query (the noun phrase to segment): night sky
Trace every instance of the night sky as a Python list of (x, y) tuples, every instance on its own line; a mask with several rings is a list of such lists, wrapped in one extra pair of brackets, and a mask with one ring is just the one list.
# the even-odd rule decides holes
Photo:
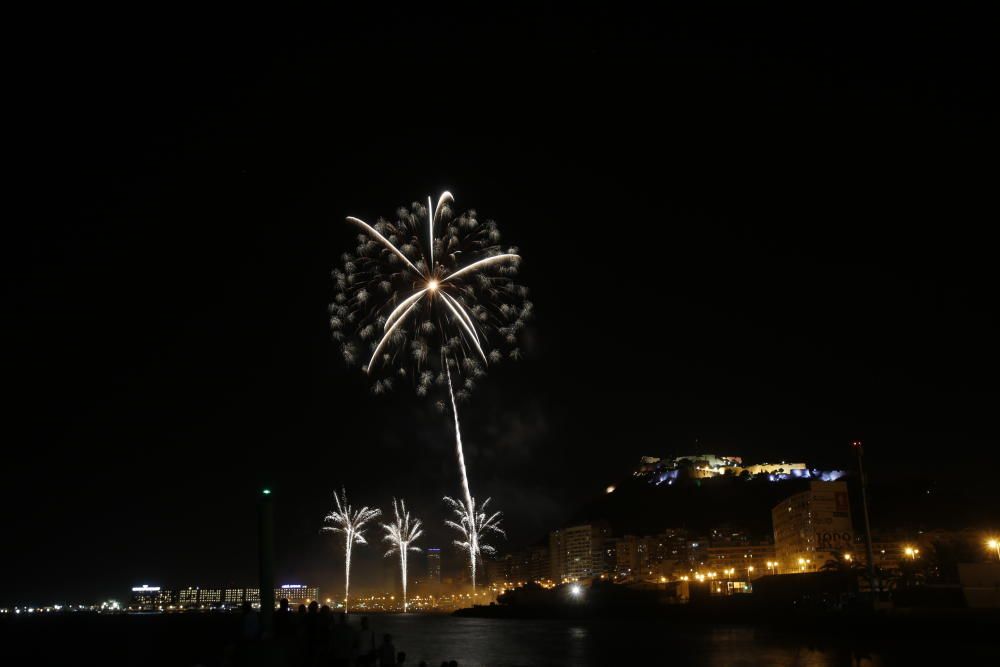
[[(243, 585), (255, 581), (255, 497), (264, 484), (275, 490), (281, 580), (340, 586), (340, 548), (318, 528), (342, 483), (355, 501), (385, 508), (399, 495), (430, 525), (424, 546), (448, 546), (441, 495), (459, 492), (448, 419), (406, 390), (375, 398), (355, 371), (343, 368), (327, 325), (330, 272), (355, 236), (344, 215), (373, 219), (448, 188), (464, 206), (498, 222), (505, 242), (519, 246), (537, 314), (523, 344), (527, 359), (496, 368), (461, 410), (473, 491), (504, 509), (510, 549), (532, 543), (634, 467), (639, 456), (707, 452), (838, 467), (852, 466), (850, 439), (865, 439), (873, 478), (979, 489), (988, 503), (1000, 500), (984, 470), (996, 449), (998, 392), (995, 140), (988, 128), (992, 49), (986, 21), (973, 15), (780, 13), (746, 9), (721, 16), (639, 14), (613, 3), (607, 9), (447, 11), (408, 15), (382, 7), (373, 15), (194, 14), (175, 8), (36, 16), (17, 27), (7, 86), (8, 193), (4, 232), (2, 567), (1, 604), (125, 598), (130, 585)], [(378, 583), (380, 548), (359, 557), (362, 582)]]

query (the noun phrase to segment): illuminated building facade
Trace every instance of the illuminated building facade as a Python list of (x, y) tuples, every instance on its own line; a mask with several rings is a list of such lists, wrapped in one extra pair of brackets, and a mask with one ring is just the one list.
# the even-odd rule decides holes
[(200, 589), (190, 587), (185, 589), (181, 589), (178, 593), (178, 605), (187, 608), (195, 608), (198, 606), (199, 600)]
[[(223, 593), (223, 603), (227, 605), (239, 605), (245, 602), (247, 589), (241, 588), (226, 588)], [(257, 597), (259, 598), (259, 593)]]
[(179, 590), (176, 595), (176, 606), (183, 609), (209, 609), (217, 607), (221, 605), (223, 598), (223, 589), (215, 589), (195, 587), (190, 587)]
[(795, 494), (784, 500), (772, 509), (775, 554), (779, 573), (816, 571), (833, 557), (834, 552), (846, 553), (855, 551), (853, 528), (850, 513), (847, 485), (843, 482), (817, 482), (813, 481), (808, 490)]
[(639, 580), (653, 576), (657, 573), (659, 564), (668, 558), (670, 541), (663, 535), (642, 536), (626, 535), (621, 538), (615, 539), (613, 545), (613, 560), (616, 579)]
[(440, 548), (427, 548), (426, 553), (427, 581), (433, 584), (441, 584), (441, 552)]
[(513, 558), (510, 554), (492, 559), (484, 560), (486, 579), (486, 583), (501, 585), (508, 584), (512, 581), (513, 569)]
[[(174, 591), (152, 586), (143, 585), (132, 589), (132, 597), (128, 609), (132, 611), (167, 611), (191, 609), (212, 609), (224, 606), (239, 606), (245, 603), (258, 606), (260, 602), (259, 589), (255, 587), (241, 588), (211, 588), (189, 587)], [(275, 601), (286, 597), (292, 605), (303, 604), (319, 599), (319, 587), (297, 584), (288, 584), (275, 589)]]
[(776, 569), (772, 564), (776, 559), (776, 550), (773, 544), (748, 545), (739, 545), (713, 546), (708, 547), (705, 562), (705, 566), (713, 571), (720, 571), (733, 570), (735, 578), (746, 579), (753, 579), (769, 574), (774, 574)]
[(307, 604), (312, 601), (319, 599), (319, 591), (318, 587), (299, 584), (284, 584), (275, 590), (275, 599), (279, 600), (283, 598), (287, 599), (290, 605)]
[(550, 579), (552, 574), (550, 551), (549, 546), (536, 546), (521, 551), (514, 555), (514, 561), (512, 565), (512, 579), (516, 581), (539, 582)]
[(222, 603), (223, 590), (218, 588), (214, 588), (210, 589), (199, 589), (198, 598), (198, 603), (200, 607), (213, 607), (218, 606)]
[(835, 481), (844, 475), (844, 471), (811, 469), (803, 462), (760, 463), (744, 465), (742, 459), (736, 456), (719, 456), (712, 454), (698, 454), (665, 459), (647, 456), (642, 457), (639, 468), (634, 472), (635, 476), (647, 478), (650, 482), (656, 484), (672, 484), (680, 478), (703, 479), (726, 476), (751, 478), (765, 474), (770, 481), (782, 481), (788, 479), (813, 479), (823, 481)]
[(607, 571), (606, 546), (610, 536), (609, 527), (604, 522), (571, 527), (550, 532), (550, 544), (551, 580), (558, 582), (565, 580), (580, 580), (599, 576)]
[(128, 609), (135, 611), (162, 610), (174, 604), (175, 600), (173, 592), (162, 588), (158, 586), (151, 586), (145, 584), (131, 589), (132, 593)]

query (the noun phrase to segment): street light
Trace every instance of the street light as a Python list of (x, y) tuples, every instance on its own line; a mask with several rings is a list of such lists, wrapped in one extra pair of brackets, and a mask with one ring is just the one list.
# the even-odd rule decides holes
[(1000, 560), (1000, 540), (994, 538), (990, 538), (986, 543), (988, 547), (996, 553), (998, 560)]
[(911, 560), (915, 560), (916, 556), (919, 554), (919, 550), (913, 547), (907, 546), (904, 550), (905, 555), (907, 555)]
[(856, 440), (851, 443), (857, 454), (859, 477), (862, 499), (862, 504), (865, 532), (865, 540), (867, 559), (868, 575), (873, 605), (876, 598), (879, 584), (875, 574), (872, 539), (867, 498), (866, 479), (863, 463), (863, 444), (860, 440)]

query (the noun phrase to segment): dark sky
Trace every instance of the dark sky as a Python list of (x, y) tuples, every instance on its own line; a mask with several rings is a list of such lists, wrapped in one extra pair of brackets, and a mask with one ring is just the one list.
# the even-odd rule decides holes
[[(4, 232), (3, 571), (0, 603), (122, 597), (133, 584), (204, 585), (254, 581), (254, 494), (265, 484), (276, 490), (281, 578), (340, 585), (340, 560), (332, 539), (317, 534), (334, 489), (343, 484), (356, 501), (387, 508), (393, 495), (403, 495), (430, 526), (425, 546), (447, 546), (440, 496), (459, 492), (447, 419), (406, 391), (378, 399), (340, 362), (328, 331), (329, 273), (354, 236), (343, 216), (375, 217), (445, 189), (501, 226), (505, 242), (519, 245), (537, 314), (526, 339), (527, 360), (495, 370), (462, 412), (473, 491), (504, 509), (512, 547), (535, 541), (645, 455), (702, 451), (850, 466), (849, 440), (866, 439), (873, 476), (949, 485), (993, 485), (969, 471), (997, 450), (998, 355), (995, 173), (996, 142), (988, 127), (993, 42), (984, 18), (972, 15), (739, 12), (644, 14), (614, 3), (608, 8), (448, 11), (409, 15), (382, 7), (372, 15), (202, 14), (170, 8), (26, 17), (17, 32), (7, 93), (10, 187)], [(360, 564), (363, 580), (377, 582), (377, 549), (370, 548)]]

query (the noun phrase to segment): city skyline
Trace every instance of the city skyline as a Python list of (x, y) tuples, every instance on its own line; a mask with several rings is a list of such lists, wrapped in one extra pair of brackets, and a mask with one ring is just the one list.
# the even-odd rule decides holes
[[(755, 7), (718, 22), (680, 12), (656, 21), (625, 12), (568, 15), (546, 6), (526, 18), (508, 7), (469, 32), (447, 14), (368, 22), (357, 7), (326, 20), (176, 13), (122, 32), (94, 13), (50, 27), (24, 47), (32, 56), (18, 88), (14, 222), (6, 239), (4, 376), (12, 392), (1, 408), (9, 477), (2, 486), (3, 568), (13, 575), (0, 603), (63, 595), (88, 599), (145, 582), (254, 582), (256, 567), (256, 497), (263, 487), (275, 491), (276, 579), (333, 587), (342, 566), (337, 545), (318, 531), (335, 489), (349, 488), (354, 503), (388, 509), (392, 497), (405, 497), (444, 559), (453, 559), (442, 496), (458, 497), (451, 423), (405, 390), (374, 397), (365, 382), (343, 367), (329, 328), (331, 273), (358, 237), (345, 215), (371, 220), (446, 189), (518, 244), (536, 315), (524, 326), (523, 360), (493, 369), (460, 412), (471, 488), (504, 512), (502, 553), (531, 548), (631, 474), (642, 456), (739, 455), (747, 461), (801, 461), (819, 470), (855, 470), (851, 440), (864, 440), (874, 522), (903, 490), (928, 491), (927, 514), (911, 518), (928, 526), (988, 523), (1000, 493), (984, 460), (996, 449), (999, 359), (994, 246), (982, 224), (991, 219), (993, 180), (978, 164), (993, 152), (981, 85), (990, 78), (984, 24), (940, 32), (936, 15), (912, 18), (921, 29), (901, 30), (897, 14), (874, 12), (863, 21), (824, 15), (793, 31), (786, 16)], [(358, 582), (381, 578), (381, 555), (358, 550)], [(441, 32), (426, 48), (410, 49), (412, 35)], [(938, 496), (965, 510), (934, 513)]]

